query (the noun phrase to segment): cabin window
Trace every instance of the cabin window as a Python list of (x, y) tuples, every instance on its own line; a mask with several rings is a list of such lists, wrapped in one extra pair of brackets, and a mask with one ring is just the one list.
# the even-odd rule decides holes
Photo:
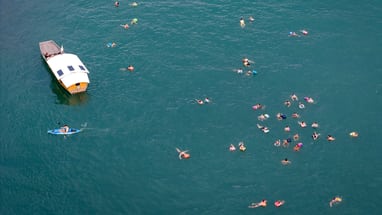
[(70, 71), (74, 71), (74, 70), (73, 66), (67, 66)]
[(84, 71), (85, 71), (85, 68), (81, 65), (79, 65), (79, 68)]
[(58, 70), (57, 73), (59, 76), (62, 76), (63, 74), (62, 70)]

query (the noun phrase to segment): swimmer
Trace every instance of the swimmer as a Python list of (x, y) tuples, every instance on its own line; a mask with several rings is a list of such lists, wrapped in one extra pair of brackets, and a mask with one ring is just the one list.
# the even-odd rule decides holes
[(137, 2), (133, 2), (129, 5), (133, 7), (139, 6), (138, 5), (138, 3)]
[(349, 135), (354, 138), (358, 137), (358, 132), (352, 131), (354, 132), (350, 132)]
[(117, 0), (114, 5), (116, 6), (114, 7), (119, 7), (119, 2)]
[(302, 122), (298, 121), (298, 125), (299, 123), (300, 127), (304, 128), (308, 125), (303, 121), (300, 121)]
[(327, 135), (327, 140), (330, 141), (334, 141), (335, 139), (333, 136), (329, 135)]
[(263, 131), (264, 133), (268, 133), (270, 131), (269, 128), (261, 125), (257, 124), (257, 127)]
[(240, 68), (233, 71), (237, 72), (235, 73), (242, 74), (243, 72), (242, 68)]
[(306, 36), (307, 34), (308, 36), (308, 31), (304, 29), (299, 31), (301, 32), (301, 33)]
[(338, 203), (342, 202), (342, 198), (337, 196), (335, 197), (329, 202), (329, 206), (331, 207), (335, 204), (340, 204)]
[(278, 147), (282, 144), (281, 143), (280, 139), (279, 139), (274, 142), (274, 146)]
[(318, 128), (319, 126), (320, 125), (316, 122), (313, 122), (311, 126), (313, 128)]
[(245, 22), (242, 16), (240, 19), (240, 25), (243, 29), (245, 26)]
[(292, 114), (292, 118), (299, 118), (301, 116), (299, 114), (295, 112), (295, 113)]
[(231, 152), (236, 150), (236, 147), (232, 144), (230, 144), (229, 151), (231, 151)]
[(250, 203), (252, 204), (247, 207), (251, 208), (264, 207), (268, 206), (267, 205), (267, 200), (263, 199), (261, 202), (255, 203)]
[(210, 103), (210, 100), (207, 96), (204, 100), (205, 103)]
[(60, 131), (63, 133), (68, 133), (70, 129), (68, 125), (63, 125), (65, 126), (61, 127)]
[(196, 99), (196, 100), (199, 105), (203, 105), (204, 103), (204, 101), (199, 99)]
[(119, 25), (125, 29), (128, 29), (129, 27), (129, 25), (127, 24), (123, 24), (125, 25)]
[(240, 151), (244, 152), (246, 149), (245, 144), (244, 146), (244, 142), (240, 141), (242, 142), (239, 142), (238, 146), (239, 146)]
[(284, 103), (285, 106), (290, 107), (291, 106), (291, 102), (288, 100), (287, 99)]
[(248, 18), (250, 22), (256, 21), (255, 20), (253, 16), (252, 16), (251, 16)]
[(128, 71), (133, 72), (134, 71), (134, 67), (131, 65), (130, 64), (127, 68)]
[(300, 109), (304, 109), (305, 107), (306, 106), (302, 103), (300, 101), (298, 106)]
[(286, 165), (291, 164), (291, 160), (290, 162), (287, 158), (284, 159), (280, 162), (284, 165)]
[(295, 141), (299, 140), (299, 134), (295, 134), (294, 136), (293, 134), (293, 140)]
[(111, 47), (112, 48), (116, 47), (117, 44), (113, 42), (112, 43), (110, 42), (105, 45), (110, 48)]
[(138, 19), (137, 18), (133, 18), (131, 21), (131, 24), (138, 24)]
[(293, 100), (291, 101), (298, 101), (298, 98), (296, 94), (293, 94), (289, 97)]
[(258, 103), (259, 104), (256, 104), (253, 106), (252, 107), (253, 110), (263, 109), (263, 105), (262, 105)]
[(309, 97), (304, 97), (304, 100), (307, 102), (313, 104), (311, 103), (315, 103), (314, 102), (313, 98)]
[(190, 158), (190, 154), (186, 153), (188, 152), (188, 150), (184, 151), (182, 151), (178, 148), (176, 148), (176, 149), (179, 154), (179, 159), (186, 159)]
[(275, 207), (279, 207), (283, 205), (285, 202), (284, 200), (278, 200), (274, 202)]
[(295, 32), (289, 32), (289, 36), (292, 37), (299, 37), (299, 35)]
[(284, 127), (284, 131), (286, 132), (290, 132), (290, 127), (288, 125)]
[(320, 134), (316, 132), (315, 131), (312, 135), (313, 140), (317, 140), (319, 138)]

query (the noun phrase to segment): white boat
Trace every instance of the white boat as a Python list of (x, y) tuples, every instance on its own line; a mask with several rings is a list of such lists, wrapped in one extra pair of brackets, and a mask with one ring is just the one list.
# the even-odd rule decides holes
[(65, 89), (71, 94), (74, 94), (86, 91), (88, 86), (89, 82), (88, 74), (89, 72), (85, 66), (78, 57), (77, 55), (68, 53), (64, 53), (63, 46), (59, 47), (52, 39), (48, 41), (40, 42), (39, 45), (42, 56), (50, 68), (53, 74), (61, 86)]

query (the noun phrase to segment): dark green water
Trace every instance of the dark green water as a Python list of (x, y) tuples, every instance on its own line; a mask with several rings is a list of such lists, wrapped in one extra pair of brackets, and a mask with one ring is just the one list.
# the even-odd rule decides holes
[[(380, 112), (382, 108), (382, 2), (376, 0), (363, 2), (333, 1), (149, 1), (139, 2), (138, 8), (129, 6), (130, 1), (120, 1), (120, 7), (115, 9), (113, 1), (49, 1), (45, 0), (17, 1), (0, 1), (0, 87), (1, 110), (0, 169), (0, 214), (278, 214), (380, 214), (381, 185), (382, 181), (380, 131), (382, 127)], [(66, 52), (77, 54), (90, 71), (91, 83), (86, 94), (69, 96), (58, 86), (40, 55), (38, 42), (52, 39), (64, 46)], [(278, 121), (275, 116), (279, 111), (289, 115), (297, 110), (305, 122), (320, 122), (321, 138), (315, 142), (310, 138), (313, 128), (299, 128), (296, 120), (289, 117), (284, 121)], [(300, 152), (294, 152), (292, 148), (273, 147), (275, 139), (283, 139), (298, 132), (304, 145)], [(58, 127), (64, 123), (77, 128), (86, 127), (82, 133), (64, 138), (47, 134), (47, 130)], [(294, 91), (299, 97), (312, 96), (316, 104), (306, 104), (306, 109), (299, 110), (295, 102), (289, 109), (282, 104)], [(241, 58), (246, 57), (257, 62), (252, 67), (259, 73), (253, 77), (236, 74), (233, 69), (241, 67)], [(247, 147), (247, 152), (228, 152), (228, 145), (244, 141)], [(190, 160), (179, 160), (175, 147), (191, 150)], [(266, 198), (270, 203), (267, 208), (247, 209), (248, 205)], [(287, 37), (290, 32), (306, 28), (310, 35), (295, 38)], [(328, 202), (335, 195), (343, 197), (343, 203), (330, 208)], [(255, 127), (258, 122), (271, 127), (271, 132), (265, 135)], [(126, 30), (119, 26), (136, 17), (139, 23)], [(196, 104), (195, 99), (209, 97), (213, 103), (200, 106)], [(272, 117), (263, 123), (256, 120), (260, 113), (267, 113)], [(132, 63), (136, 68), (133, 74), (119, 70)], [(263, 111), (252, 111), (251, 106), (257, 103), (267, 105)], [(287, 203), (280, 208), (274, 208), (273, 201), (283, 198)], [(281, 166), (280, 160), (287, 157), (293, 162), (290, 166)], [(349, 138), (348, 133), (355, 130), (361, 135), (356, 139)], [(240, 28), (239, 19), (242, 15), (246, 20), (246, 28)], [(337, 138), (333, 143), (324, 139), (329, 133)], [(117, 48), (106, 48), (107, 42), (117, 42)], [(293, 129), (289, 135), (282, 130), (287, 124)], [(246, 19), (251, 15), (256, 18), (252, 24)]]

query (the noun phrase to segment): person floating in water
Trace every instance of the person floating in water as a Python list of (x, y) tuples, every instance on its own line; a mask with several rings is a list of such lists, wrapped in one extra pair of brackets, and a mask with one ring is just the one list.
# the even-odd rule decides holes
[(279, 147), (281, 144), (281, 140), (279, 139), (274, 142), (274, 146)]
[(354, 132), (350, 132), (349, 135), (354, 138), (358, 137), (358, 132), (352, 131)]
[(316, 122), (313, 122), (311, 126), (313, 128), (318, 128), (319, 126), (320, 125)]
[(304, 97), (304, 100), (309, 103), (311, 104), (314, 103), (314, 99), (311, 97)]
[(305, 107), (305, 105), (301, 102), (300, 101), (298, 106), (300, 109), (304, 109)]
[(298, 101), (298, 99), (297, 95), (293, 93), (290, 97), (292, 100), (293, 101)]
[(312, 135), (312, 139), (315, 140), (316, 140), (320, 137), (320, 133), (317, 133), (315, 130)]
[(236, 150), (236, 147), (232, 144), (231, 143), (229, 149), (231, 152)]
[(243, 29), (245, 26), (245, 22), (242, 16), (240, 19), (240, 25)]
[(336, 139), (331, 135), (327, 135), (327, 140), (330, 141), (334, 141)]
[(280, 162), (284, 165), (286, 165), (291, 164), (291, 160), (290, 162), (287, 158), (284, 159)]
[(267, 205), (267, 200), (264, 199), (260, 202), (254, 203), (250, 203), (252, 204), (247, 207), (251, 208), (264, 207), (268, 206)]
[(257, 127), (265, 133), (268, 133), (270, 131), (268, 127), (260, 125), (261, 124), (257, 124)]
[(264, 109), (263, 108), (265, 107), (261, 104), (259, 103), (252, 106), (253, 111), (254, 110)]
[(299, 142), (301, 143), (296, 144), (294, 147), (294, 151), (298, 151), (302, 148), (303, 144), (304, 143)]
[(300, 127), (304, 128), (307, 127), (307, 124), (303, 121), (300, 122), (299, 120), (298, 123), (300, 126)]
[(186, 159), (190, 158), (190, 154), (186, 153), (188, 152), (188, 150), (182, 151), (178, 148), (176, 148), (176, 149), (179, 154), (179, 159)]
[(335, 197), (329, 202), (329, 206), (331, 207), (336, 204), (340, 204), (338, 203), (342, 202), (342, 198), (337, 196)]
[(244, 152), (246, 149), (245, 144), (244, 146), (244, 142), (240, 141), (242, 142), (239, 142), (238, 146), (239, 146), (240, 151)]
[(131, 24), (138, 24), (138, 18), (134, 18), (131, 20)]

